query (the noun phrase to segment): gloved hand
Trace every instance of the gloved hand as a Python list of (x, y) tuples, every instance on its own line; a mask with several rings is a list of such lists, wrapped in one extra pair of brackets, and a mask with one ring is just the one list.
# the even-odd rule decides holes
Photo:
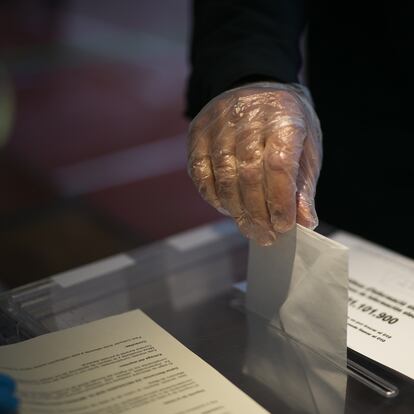
[(219, 211), (234, 218), (242, 233), (262, 245), (270, 245), (277, 238), (277, 234), (288, 231), (297, 222), (309, 228), (316, 228), (318, 221), (314, 204), (315, 189), (322, 162), (322, 137), (319, 121), (312, 106), (308, 90), (300, 85), (261, 82), (246, 85), (225, 92), (211, 100), (192, 121), (189, 132), (188, 153), (188, 171), (201, 196)]
[(17, 412), (18, 401), (14, 395), (16, 387), (15, 382), (9, 377), (0, 373), (0, 414), (11, 414)]

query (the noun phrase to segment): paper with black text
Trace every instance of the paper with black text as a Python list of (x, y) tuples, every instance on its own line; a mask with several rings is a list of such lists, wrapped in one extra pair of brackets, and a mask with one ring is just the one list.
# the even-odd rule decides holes
[(346, 363), (348, 289), (348, 249), (344, 246), (298, 224), (289, 232), (281, 235), (271, 247), (261, 247), (250, 241), (248, 271), (247, 294), (247, 308), (265, 318), (289, 336), (319, 352), (336, 360), (344, 367)]
[(141, 311), (136, 310), (76, 327), (41, 336), (24, 342), (0, 348), (0, 371), (11, 375), (18, 383), (18, 397), (21, 402), (20, 414), (63, 414), (67, 413), (88, 414), (154, 414), (202, 414), (206, 413), (229, 414), (266, 414), (265, 410), (210, 366), (175, 339)]
[(334, 234), (333, 238), (349, 247), (350, 251), (350, 273), (349, 296), (348, 325), (348, 347), (376, 361), (402, 373), (414, 380), (414, 360), (412, 353), (414, 346), (414, 261), (346, 232), (341, 231)]

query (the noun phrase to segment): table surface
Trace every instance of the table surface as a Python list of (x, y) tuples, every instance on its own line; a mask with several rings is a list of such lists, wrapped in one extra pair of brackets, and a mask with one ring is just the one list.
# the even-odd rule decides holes
[[(12, 343), (45, 333), (62, 329), (134, 309), (140, 308), (180, 341), (272, 413), (414, 413), (414, 382), (351, 351), (353, 359), (398, 387), (398, 397), (387, 399), (348, 375), (326, 359), (293, 343), (256, 316), (243, 312), (233, 286), (235, 282), (243, 280), (246, 274), (247, 244), (230, 222), (223, 221), (216, 224), (202, 227), (113, 258), (4, 293), (0, 296), (0, 343)], [(319, 231), (325, 235), (334, 230), (327, 226), (320, 226)]]

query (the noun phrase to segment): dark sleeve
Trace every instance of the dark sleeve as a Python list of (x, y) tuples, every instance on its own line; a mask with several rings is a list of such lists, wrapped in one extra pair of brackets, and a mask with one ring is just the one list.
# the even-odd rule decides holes
[(306, 20), (306, 0), (193, 0), (193, 25), (191, 45), (191, 72), (187, 90), (187, 105), (186, 114), (190, 117), (194, 117), (207, 102), (215, 96), (247, 79), (251, 80), (272, 79), (282, 82), (296, 82), (301, 63), (299, 42)]

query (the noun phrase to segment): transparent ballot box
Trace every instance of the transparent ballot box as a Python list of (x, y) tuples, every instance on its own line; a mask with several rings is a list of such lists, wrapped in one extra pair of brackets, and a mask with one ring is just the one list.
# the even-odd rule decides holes
[[(414, 384), (412, 380), (349, 349), (346, 369), (339, 367), (336, 363), (287, 337), (259, 317), (246, 312), (244, 305), (244, 293), (240, 286), (246, 276), (248, 243), (230, 221), (225, 220), (189, 231), (123, 254), (118, 255), (3, 293), (0, 297), (0, 344), (8, 344), (139, 308), (181, 342), (211, 365), (271, 413), (414, 413)], [(321, 225), (318, 231), (326, 235), (334, 231), (332, 227)]]

